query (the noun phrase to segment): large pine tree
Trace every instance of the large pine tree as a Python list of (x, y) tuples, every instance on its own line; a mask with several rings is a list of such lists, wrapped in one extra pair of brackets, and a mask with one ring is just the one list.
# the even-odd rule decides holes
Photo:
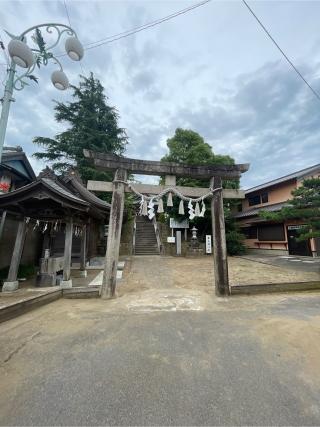
[(263, 211), (259, 214), (266, 219), (276, 221), (281, 221), (293, 219), (296, 220), (302, 220), (305, 225), (300, 230), (300, 234), (298, 240), (306, 240), (313, 237), (316, 238), (320, 238), (320, 178), (310, 178), (304, 180), (301, 186), (292, 191), (293, 198), (289, 200), (287, 206), (283, 207), (279, 212), (271, 212)]
[(104, 93), (104, 88), (98, 79), (94, 78), (92, 72), (89, 77), (82, 76), (78, 87), (71, 85), (73, 101), (65, 103), (57, 102), (54, 108), (55, 112), (55, 119), (59, 122), (67, 123), (69, 126), (65, 131), (56, 135), (54, 139), (39, 136), (34, 138), (33, 142), (43, 147), (45, 151), (35, 153), (34, 156), (38, 159), (49, 161), (53, 169), (59, 173), (65, 171), (72, 166), (77, 168), (81, 177), (85, 182), (89, 179), (100, 180), (110, 180), (110, 174), (105, 172), (97, 171), (89, 161), (84, 158), (83, 151), (84, 148), (100, 152), (106, 152), (120, 155), (124, 152), (127, 142), (127, 137), (125, 129), (118, 127), (118, 114), (115, 108), (107, 104), (108, 99)]

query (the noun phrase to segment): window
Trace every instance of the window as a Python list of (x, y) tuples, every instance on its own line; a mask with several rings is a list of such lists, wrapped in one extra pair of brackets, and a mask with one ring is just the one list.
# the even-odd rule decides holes
[(268, 193), (266, 192), (264, 193), (262, 193), (261, 196), (261, 203), (267, 203), (268, 201)]
[(245, 227), (241, 228), (241, 232), (244, 234), (247, 239), (256, 239), (257, 237), (257, 227), (255, 226), (247, 226), (249, 227)]
[(248, 196), (248, 197), (249, 206), (259, 205), (260, 204), (269, 202), (268, 201), (268, 194), (269, 193), (265, 192), (264, 193), (256, 195)]
[(260, 225), (258, 228), (258, 240), (261, 241), (283, 241), (285, 240), (285, 236), (283, 224), (272, 224), (270, 225)]
[(252, 206), (260, 204), (260, 195), (253, 195), (255, 196), (250, 196), (248, 197), (249, 205), (250, 206)]

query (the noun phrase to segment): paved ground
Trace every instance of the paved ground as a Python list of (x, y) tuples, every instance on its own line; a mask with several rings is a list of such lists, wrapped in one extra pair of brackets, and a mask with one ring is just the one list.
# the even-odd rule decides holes
[[(120, 286), (119, 292), (122, 296), (114, 300), (60, 300), (0, 325), (0, 425), (261, 425), (320, 425), (320, 293), (287, 294), (216, 298), (206, 285), (198, 263), (193, 263), (193, 269), (198, 275), (201, 285), (193, 288), (181, 286), (181, 282), (175, 280), (178, 270), (160, 274), (169, 264), (161, 257), (134, 259), (123, 275), (128, 278)], [(180, 270), (192, 281), (190, 264), (182, 262)], [(146, 280), (141, 280), (143, 268)]]
[(315, 258), (309, 257), (290, 256), (278, 255), (277, 256), (273, 255), (249, 254), (242, 257), (242, 258), (250, 260), (257, 261), (279, 267), (283, 267), (287, 269), (304, 272), (312, 272), (320, 274), (320, 257)]

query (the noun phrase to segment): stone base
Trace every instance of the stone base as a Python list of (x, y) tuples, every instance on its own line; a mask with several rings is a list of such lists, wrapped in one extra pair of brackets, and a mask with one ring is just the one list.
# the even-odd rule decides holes
[(82, 277), (86, 278), (87, 276), (87, 270), (80, 270), (79, 272), (79, 276)]
[(203, 256), (204, 254), (204, 250), (201, 248), (189, 248), (188, 253), (187, 251), (187, 256), (190, 257), (194, 257)]
[(61, 289), (65, 289), (72, 288), (72, 281), (71, 279), (69, 280), (62, 280), (60, 283), (60, 287)]
[(56, 284), (56, 273), (52, 273), (48, 274), (44, 273), (41, 273), (37, 275), (36, 282), (36, 286), (41, 287), (51, 286), (55, 286)]
[(2, 292), (12, 292), (17, 290), (19, 286), (19, 282), (17, 281), (8, 281), (3, 283)]

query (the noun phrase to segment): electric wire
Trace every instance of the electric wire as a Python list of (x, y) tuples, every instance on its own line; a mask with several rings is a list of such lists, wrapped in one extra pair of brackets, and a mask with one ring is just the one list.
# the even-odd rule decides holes
[[(131, 29), (105, 38), (94, 42), (89, 43), (86, 45), (84, 45), (84, 50), (90, 50), (113, 42), (127, 37), (145, 30), (154, 27), (181, 15), (185, 14), (210, 2), (211, 0), (205, 0), (201, 2), (180, 10), (164, 17), (137, 27)], [(64, 56), (67, 54), (62, 54), (56, 56), (58, 57)]]
[(293, 63), (286, 54), (273, 37), (258, 17), (248, 4), (246, 0), (242, 0), (243, 3), (267, 35), (273, 43), (281, 53), (286, 60), (311, 91), (314, 95), (320, 102), (320, 95), (311, 85)]
[[(67, 6), (66, 1), (67, 0), (62, 0), (64, 1), (64, 5), (65, 9), (69, 24), (70, 27), (72, 28), (71, 22)], [(79, 62), (82, 73), (85, 74), (83, 66), (81, 60)]]
[(149, 26), (154, 26), (166, 21), (174, 18), (178, 16), (186, 13), (207, 3), (211, 1), (212, 0), (205, 0), (201, 2), (175, 12), (171, 14), (166, 16), (142, 25), (138, 26), (126, 31), (112, 35), (94, 42), (89, 43), (85, 45), (85, 48), (88, 49), (90, 45), (95, 45), (98, 43), (104, 42), (114, 38), (128, 34), (129, 36), (133, 32), (147, 28), (149, 28)]

